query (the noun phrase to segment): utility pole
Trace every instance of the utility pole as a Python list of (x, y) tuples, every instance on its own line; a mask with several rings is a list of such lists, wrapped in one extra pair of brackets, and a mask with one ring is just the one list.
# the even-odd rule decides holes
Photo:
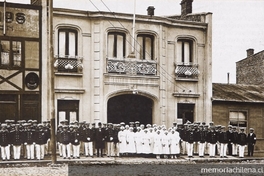
[(48, 28), (49, 34), (48, 32), (49, 53), (49, 57), (50, 75), (50, 84), (51, 88), (50, 93), (51, 93), (50, 100), (51, 101), (49, 105), (52, 107), (50, 107), (50, 111), (51, 131), (51, 141), (50, 139), (51, 150), (52, 154), (51, 159), (52, 164), (55, 164), (57, 160), (56, 151), (56, 145), (55, 126), (55, 100), (54, 81), (54, 65), (53, 67), (54, 59), (53, 37), (53, 0), (48, 0)]

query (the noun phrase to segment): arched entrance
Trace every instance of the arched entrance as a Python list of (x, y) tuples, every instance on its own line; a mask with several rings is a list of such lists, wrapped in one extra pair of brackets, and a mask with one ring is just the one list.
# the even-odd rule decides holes
[(152, 118), (153, 100), (149, 98), (140, 95), (128, 94), (126, 95), (120, 95), (113, 97), (108, 100), (107, 107), (107, 121), (113, 123), (118, 124), (116, 123), (125, 122), (127, 125), (129, 122), (133, 122), (138, 121), (142, 124), (152, 124)]

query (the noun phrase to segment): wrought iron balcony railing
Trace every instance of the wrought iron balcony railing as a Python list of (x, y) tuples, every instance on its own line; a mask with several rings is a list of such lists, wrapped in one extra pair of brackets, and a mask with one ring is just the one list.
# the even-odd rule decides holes
[(193, 80), (198, 80), (198, 76), (200, 72), (199, 72), (198, 68), (198, 64), (191, 63), (185, 64), (187, 63), (176, 63), (175, 66), (175, 70), (176, 80), (186, 79)]
[(117, 59), (112, 59), (108, 58), (107, 61), (107, 65), (106, 67), (107, 73), (126, 74), (129, 75), (156, 75), (157, 71), (157, 65), (156, 61), (129, 59), (121, 59), (123, 60)]
[(55, 56), (55, 60), (56, 59), (54, 64), (55, 72), (64, 73), (82, 73), (83, 71), (83, 67), (82, 58), (77, 56), (76, 57), (60, 56)]

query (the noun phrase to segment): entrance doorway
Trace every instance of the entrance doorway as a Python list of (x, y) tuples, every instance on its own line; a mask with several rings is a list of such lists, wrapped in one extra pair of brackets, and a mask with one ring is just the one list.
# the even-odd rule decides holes
[(194, 104), (178, 103), (178, 119), (182, 119), (183, 124), (187, 122), (188, 121), (190, 121), (192, 124), (194, 121), (194, 106), (195, 106)]
[(58, 119), (57, 123), (58, 125), (61, 120), (68, 120), (69, 124), (71, 122), (77, 121), (75, 120), (79, 121), (79, 100), (58, 100), (58, 110), (57, 119)]
[(113, 97), (108, 100), (107, 107), (107, 121), (111, 123), (118, 124), (121, 122), (125, 122), (127, 125), (129, 122), (133, 122), (138, 121), (142, 124), (152, 124), (152, 119), (153, 101), (152, 99), (139, 95), (130, 94), (126, 95), (121, 95)]

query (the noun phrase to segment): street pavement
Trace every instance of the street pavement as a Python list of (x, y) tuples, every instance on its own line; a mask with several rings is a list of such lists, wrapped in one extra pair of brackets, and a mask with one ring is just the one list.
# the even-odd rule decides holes
[[(168, 159), (160, 158), (162, 159), (157, 159), (154, 157), (136, 157), (138, 156), (132, 157), (106, 157), (108, 156), (100, 157), (89, 157), (81, 156), (80, 159), (64, 159), (58, 155), (55, 162), (59, 164), (64, 163), (76, 163), (97, 164), (168, 164), (187, 163), (194, 162), (198, 163), (223, 162), (239, 162), (248, 161), (246, 162), (264, 160), (264, 157), (258, 156), (254, 157), (249, 157), (245, 156), (244, 158), (235, 157), (233, 156), (229, 156), (226, 158), (221, 158), (220, 156), (216, 156), (212, 158), (207, 155), (204, 156), (206, 157), (200, 157), (196, 155), (195, 155), (191, 158), (185, 155), (182, 155), (176, 159)], [(10, 164), (21, 164), (26, 163), (31, 165), (35, 165), (47, 163), (51, 163), (51, 156), (49, 155), (42, 160), (29, 160), (25, 159), (15, 160), (11, 159), (7, 161), (0, 161), (0, 166), (4, 166)]]

